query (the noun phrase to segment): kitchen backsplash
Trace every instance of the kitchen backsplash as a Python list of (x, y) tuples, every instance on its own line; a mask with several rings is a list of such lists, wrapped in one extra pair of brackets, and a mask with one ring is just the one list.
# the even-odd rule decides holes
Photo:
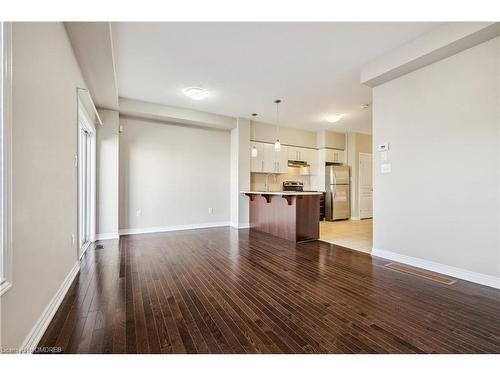
[[(268, 178), (270, 185), (270, 191), (278, 191), (282, 190), (282, 185), (283, 181), (300, 181), (304, 183), (304, 190), (318, 190), (317, 185), (316, 187), (317, 176), (306, 176), (300, 175), (299, 170), (301, 169), (294, 167), (288, 167), (288, 174), (270, 174)], [(251, 190), (258, 191), (264, 191), (265, 189), (266, 174), (260, 173), (251, 173)]]

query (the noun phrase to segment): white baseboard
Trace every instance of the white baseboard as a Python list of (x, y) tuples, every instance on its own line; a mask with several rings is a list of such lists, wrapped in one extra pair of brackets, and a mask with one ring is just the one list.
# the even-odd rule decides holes
[(350, 220), (360, 220), (360, 217), (358, 216), (352, 216), (351, 215)]
[(119, 233), (117, 232), (113, 232), (111, 233), (105, 233), (97, 234), (96, 236), (96, 240), (106, 240), (119, 239)]
[(138, 234), (150, 233), (167, 232), (172, 231), (187, 230), (208, 228), (230, 226), (230, 222), (214, 222), (210, 223), (206, 223), (192, 224), (182, 225), (164, 226), (152, 227), (140, 228), (120, 229), (119, 232), (120, 235)]
[(44, 333), (58, 309), (64, 298), (68, 290), (79, 271), (80, 267), (80, 263), (77, 261), (61, 285), (59, 289), (49, 303), (25, 339), (20, 348), (22, 353), (32, 353), (36, 348)]
[(83, 247), (83, 249), (80, 249), (80, 253), (79, 258), (80, 259), (84, 256), (86, 252), (91, 245), (92, 242), (87, 242)]
[(236, 229), (245, 229), (250, 228), (250, 224), (248, 223), (241, 223), (243, 224), (235, 223), (231, 223), (230, 226)]
[(500, 278), (485, 274), (475, 272), (435, 262), (396, 253), (380, 249), (374, 248), (373, 247), (371, 255), (382, 258), (424, 269), (434, 272), (443, 274), (475, 283), (495, 288), (500, 290)]

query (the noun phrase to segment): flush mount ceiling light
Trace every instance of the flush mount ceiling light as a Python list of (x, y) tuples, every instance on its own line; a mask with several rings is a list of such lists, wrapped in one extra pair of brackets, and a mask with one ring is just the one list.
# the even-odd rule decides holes
[(209, 96), (209, 92), (203, 88), (199, 87), (188, 87), (183, 90), (184, 94), (190, 98), (194, 100), (202, 100)]
[(341, 119), (342, 115), (343, 114), (337, 113), (336, 114), (325, 117), (325, 120), (330, 123), (335, 123), (337, 122)]

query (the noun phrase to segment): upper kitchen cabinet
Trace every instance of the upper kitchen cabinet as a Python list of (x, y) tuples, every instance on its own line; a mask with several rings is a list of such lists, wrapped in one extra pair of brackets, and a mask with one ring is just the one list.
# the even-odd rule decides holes
[(318, 150), (312, 149), (304, 149), (303, 153), (304, 153), (305, 161), (309, 164), (310, 168), (310, 173), (311, 175), (315, 175), (317, 174), (318, 156)]
[[(255, 145), (256, 150), (257, 148), (257, 156), (255, 157), (251, 157), (251, 172), (255, 172), (259, 173), (264, 171), (264, 145), (265, 144), (256, 142)], [(252, 144), (253, 148), (254, 144)]]
[(341, 164), (345, 163), (345, 151), (343, 150), (329, 149), (325, 149), (326, 153), (325, 154), (325, 161), (331, 163), (341, 163)]
[(274, 148), (274, 144), (256, 142), (255, 145), (258, 153), (257, 157), (251, 157), (251, 172), (258, 173), (288, 173), (288, 150), (286, 146), (282, 146), (281, 151), (277, 153)]
[(281, 146), (281, 151), (279, 152), (275, 152), (274, 149), (274, 145), (271, 146), (273, 146), (273, 150), (275, 154), (276, 167), (277, 173), (288, 173), (288, 146)]
[(281, 152), (276, 152), (274, 148), (274, 144), (265, 143), (263, 155), (264, 159), (264, 166), (263, 173), (287, 173), (288, 171), (287, 146), (281, 146)]
[(288, 160), (299, 161), (305, 161), (301, 158), (306, 155), (304, 154), (303, 156), (303, 148), (296, 147), (292, 146), (288, 146)]
[(296, 147), (292, 146), (288, 146), (288, 160), (307, 162), (308, 164), (314, 163), (315, 159), (317, 159), (317, 150), (309, 148)]

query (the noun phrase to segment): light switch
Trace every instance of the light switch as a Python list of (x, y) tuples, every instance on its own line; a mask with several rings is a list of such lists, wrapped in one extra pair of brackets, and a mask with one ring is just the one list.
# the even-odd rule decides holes
[(391, 164), (389, 163), (385, 163), (387, 164), (382, 164), (381, 167), (381, 173), (385, 174), (386, 173), (391, 173)]
[(389, 143), (382, 143), (384, 144), (379, 144), (377, 145), (377, 149), (379, 152), (388, 151), (389, 149)]
[(387, 161), (388, 157), (388, 155), (387, 151), (384, 151), (380, 153), (380, 160), (383, 161)]

